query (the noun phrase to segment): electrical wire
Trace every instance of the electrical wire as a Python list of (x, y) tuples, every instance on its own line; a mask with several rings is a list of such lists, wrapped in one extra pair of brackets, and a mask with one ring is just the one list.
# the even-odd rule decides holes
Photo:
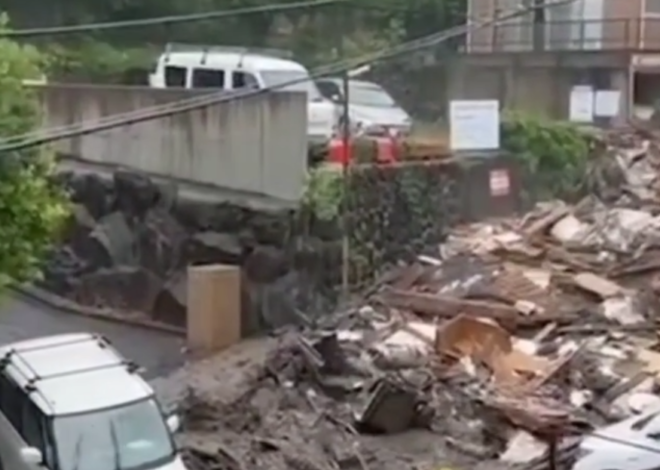
[[(93, 133), (168, 116), (239, 99), (246, 98), (318, 78), (331, 74), (336, 74), (371, 63), (427, 48), (452, 38), (520, 16), (539, 8), (546, 9), (574, 2), (576, 0), (562, 0), (542, 5), (516, 9), (483, 22), (459, 26), (385, 50), (356, 59), (337, 63), (316, 69), (308, 78), (295, 80), (258, 90), (242, 91), (232, 94), (214, 92), (209, 94), (164, 105), (142, 109), (135, 112), (123, 113), (98, 120), (88, 127), (83, 123), (53, 128), (44, 131), (16, 136), (0, 141), (0, 152), (19, 150), (71, 137)], [(136, 27), (179, 23), (260, 13), (284, 11), (295, 9), (320, 7), (348, 2), (346, 0), (319, 0), (214, 11), (201, 13), (134, 20), (69, 26), (38, 28), (0, 32), (0, 37), (28, 37)], [(660, 449), (592, 431), (588, 436), (623, 445), (660, 455)], [(391, 9), (383, 5), (382, 9)], [(8, 142), (17, 141), (14, 145)]]
[[(389, 59), (423, 49), (455, 37), (461, 36), (469, 31), (511, 19), (539, 8), (548, 8), (572, 2), (576, 0), (560, 0), (549, 4), (515, 9), (508, 13), (487, 20), (475, 25), (469, 24), (456, 27), (384, 50), (355, 59), (321, 67), (308, 77), (290, 81), (257, 90), (242, 90), (235, 93), (215, 92), (208, 95), (178, 101), (159, 106), (106, 117), (94, 122), (88, 127), (84, 122), (55, 130), (47, 130), (0, 141), (0, 151), (12, 151), (37, 146), (57, 140), (88, 134), (177, 114), (234, 100), (262, 94), (324, 76), (339, 73), (381, 60)], [(21, 140), (14, 144), (8, 142)]]
[[(49, 129), (45, 131), (17, 136), (0, 141), (0, 151), (12, 151), (40, 145), (57, 140), (101, 131), (163, 117), (238, 99), (259, 95), (269, 91), (287, 87), (306, 81), (301, 79), (258, 90), (243, 91), (233, 94), (213, 92), (199, 97), (112, 116), (96, 121), (93, 126), (86, 127), (84, 123)], [(0, 32), (0, 37), (16, 38), (77, 33), (82, 32), (180, 23), (252, 14), (285, 11), (295, 9), (320, 7), (348, 2), (346, 0), (316, 0), (263, 6), (211, 11), (209, 12), (134, 20), (80, 25), (28, 29)], [(316, 69), (308, 79), (314, 79), (330, 74), (335, 74), (373, 62), (393, 58), (400, 55), (426, 48), (474, 30), (511, 19), (529, 12), (540, 7), (536, 6), (515, 10), (480, 23), (460, 26), (402, 44), (394, 48), (352, 60), (344, 61)], [(660, 455), (660, 449), (634, 442), (598, 433), (593, 431), (588, 436), (642, 450)], [(576, 0), (565, 0), (543, 5), (539, 8), (547, 9), (572, 2)], [(389, 6), (381, 6), (382, 10), (390, 10)], [(8, 142), (20, 141), (13, 145)]]
[(238, 8), (223, 10), (215, 10), (199, 13), (175, 15), (129, 20), (72, 25), (33, 28), (4, 31), (0, 31), (0, 37), (19, 38), (73, 34), (84, 32), (93, 32), (102, 30), (123, 29), (192, 22), (262, 13), (274, 13), (296, 9), (315, 8), (339, 4), (344, 4), (352, 8), (404, 13), (408, 11), (406, 5), (396, 0), (397, 5), (391, 5), (380, 3), (368, 4), (362, 3), (351, 3), (351, 0), (316, 0), (299, 2)]
[[(154, 112), (171, 109), (172, 105), (183, 103), (193, 105), (199, 103), (205, 103), (211, 97), (216, 97), (220, 95), (228, 101), (244, 97), (248, 97), (255, 94), (260, 94), (271, 90), (296, 84), (310, 80), (317, 76), (324, 76), (332, 72), (334, 68), (343, 66), (350, 69), (351, 62), (347, 60), (328, 65), (322, 66), (316, 69), (307, 77), (283, 83), (276, 86), (257, 90), (245, 90), (233, 92), (227, 91), (212, 91), (195, 97), (155, 106), (143, 108), (125, 113), (120, 113), (102, 118), (93, 122), (99, 124), (108, 124), (120, 120), (119, 126), (128, 118), (138, 118), (142, 116), (148, 116)], [(33, 131), (25, 134), (8, 137), (0, 140), (0, 151), (4, 148), (3, 146), (15, 141), (20, 142), (28, 139), (47, 136), (70, 130), (79, 128), (84, 122), (57, 127), (53, 127), (43, 130)]]
[(53, 35), (71, 34), (84, 32), (141, 27), (181, 23), (262, 13), (274, 13), (297, 9), (315, 8), (345, 3), (349, 0), (313, 0), (294, 2), (220, 10), (189, 14), (110, 22), (26, 29), (16, 30), (0, 31), (0, 37), (15, 38), (20, 38)]
[[(75, 124), (62, 129), (41, 131), (29, 135), (12, 138), (0, 142), (0, 151), (11, 151), (40, 145), (57, 140), (88, 134), (177, 114), (234, 100), (258, 95), (297, 84), (326, 75), (338, 73), (381, 60), (388, 59), (429, 47), (433, 45), (464, 34), (469, 31), (514, 18), (538, 8), (548, 8), (572, 2), (576, 0), (560, 0), (550, 4), (516, 9), (509, 13), (487, 20), (475, 25), (464, 25), (453, 28), (373, 54), (319, 68), (310, 77), (294, 80), (258, 90), (242, 90), (236, 93), (216, 92), (205, 96), (182, 100), (177, 102), (107, 117), (94, 122), (87, 127), (85, 123)], [(8, 143), (16, 140), (23, 140), (14, 144)]]
[[(221, 92), (213, 91), (203, 95), (174, 102), (109, 116), (93, 121), (95, 127), (89, 130), (84, 122), (37, 131), (0, 140), (0, 151), (18, 150), (54, 140), (92, 133), (103, 130), (107, 130), (124, 125), (131, 124), (214, 105), (214, 104), (262, 94), (275, 90), (308, 81), (319, 77), (337, 73), (354, 68), (355, 59), (319, 67), (308, 77), (285, 82), (278, 85), (257, 90), (243, 90), (232, 92), (223, 91)], [(460, 26), (424, 38), (421, 40), (441, 42), (446, 35), (464, 27)], [(185, 105), (185, 109), (179, 111), (180, 105)], [(36, 144), (36, 139), (45, 141)], [(153, 113), (158, 113), (155, 117)]]
[(50, 129), (7, 139), (0, 141), (0, 152), (14, 151), (29, 148), (64, 139), (89, 134), (178, 114), (222, 103), (259, 95), (325, 76), (337, 74), (362, 66), (383, 60), (387, 60), (415, 52), (463, 35), (468, 32), (504, 22), (538, 9), (546, 9), (572, 3), (577, 0), (558, 0), (550, 3), (516, 8), (483, 21), (462, 25), (387, 49), (358, 58), (319, 68), (307, 77), (256, 90), (241, 90), (235, 93), (217, 92), (199, 97), (191, 98), (172, 103), (106, 117), (89, 123), (82, 122), (56, 129)]

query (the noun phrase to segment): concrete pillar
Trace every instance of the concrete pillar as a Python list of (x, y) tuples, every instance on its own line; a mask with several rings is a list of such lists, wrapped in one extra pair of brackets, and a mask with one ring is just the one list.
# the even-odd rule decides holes
[(241, 275), (239, 267), (226, 265), (207, 265), (203, 266), (189, 266), (188, 271), (188, 285), (187, 338), (188, 348), (194, 353), (208, 353), (226, 348), (239, 342), (241, 338), (241, 306), (240, 283)]
[(449, 102), (455, 100), (466, 99), (465, 87), (466, 81), (466, 75), (468, 68), (460, 60), (454, 60), (449, 67), (446, 68), (447, 72), (446, 73), (447, 78), (446, 83), (447, 90), (446, 91), (447, 109), (449, 109)]
[(619, 114), (613, 120), (613, 124), (616, 126), (625, 126), (633, 113), (633, 76), (632, 69), (630, 67), (623, 69), (618, 69), (611, 72), (611, 83), (612, 89), (620, 91), (620, 97)]
[(502, 84), (503, 92), (500, 97), (501, 108), (516, 109), (518, 101), (517, 92), (517, 78), (521, 72), (519, 64), (514, 60), (511, 64), (505, 65), (502, 70)]

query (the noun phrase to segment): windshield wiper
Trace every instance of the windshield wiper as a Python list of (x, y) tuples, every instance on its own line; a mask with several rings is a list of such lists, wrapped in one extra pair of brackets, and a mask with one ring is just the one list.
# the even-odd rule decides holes
[(110, 434), (112, 442), (113, 447), (113, 451), (114, 463), (115, 470), (120, 470), (120, 462), (119, 443), (114, 422), (110, 421)]

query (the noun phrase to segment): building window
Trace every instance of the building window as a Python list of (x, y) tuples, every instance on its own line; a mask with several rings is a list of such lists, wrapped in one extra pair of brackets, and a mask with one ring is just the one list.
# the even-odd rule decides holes
[(645, 9), (645, 13), (648, 14), (656, 15), (660, 15), (660, 0), (646, 0), (644, 1)]

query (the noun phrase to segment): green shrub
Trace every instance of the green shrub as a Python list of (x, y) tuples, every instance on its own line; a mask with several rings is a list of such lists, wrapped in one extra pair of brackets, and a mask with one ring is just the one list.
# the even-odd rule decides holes
[(573, 123), (562, 121), (555, 121), (532, 116), (508, 112), (503, 118), (501, 131), (502, 148), (514, 157), (522, 160), (536, 190), (540, 192), (536, 197), (569, 197), (579, 191), (581, 181), (584, 176), (592, 142), (592, 136)]
[(308, 172), (305, 190), (303, 197), (303, 206), (317, 219), (326, 222), (336, 220), (338, 221), (341, 209), (343, 190), (343, 176), (342, 169), (339, 165), (329, 164), (322, 164), (316, 167), (311, 168)]
[[(44, 258), (68, 214), (67, 196), (62, 189), (54, 185), (51, 178), (54, 167), (51, 155), (43, 148), (34, 148), (18, 152), (6, 151), (0, 153), (0, 288), (12, 280), (24, 281), (36, 278)], [(36, 79), (42, 76), (41, 66), (44, 61), (35, 48), (0, 37), (0, 141), (37, 130), (41, 125), (39, 104), (34, 88), (23, 85), (25, 80)], [(6, 17), (0, 17), (0, 31), (6, 28)]]

